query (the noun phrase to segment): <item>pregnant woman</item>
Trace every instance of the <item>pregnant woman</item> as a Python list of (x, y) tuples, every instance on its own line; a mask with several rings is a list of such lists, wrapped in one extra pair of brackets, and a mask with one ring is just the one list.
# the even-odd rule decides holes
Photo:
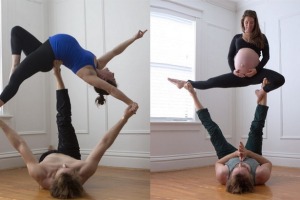
[[(246, 10), (241, 20), (242, 34), (238, 34), (233, 37), (229, 50), (228, 57), (228, 62), (232, 72), (211, 78), (205, 81), (194, 81), (188, 80), (194, 88), (199, 89), (221, 88), (242, 87), (250, 85), (261, 84), (264, 78), (267, 78), (268, 82), (264, 87), (259, 90), (258, 95), (258, 102), (267, 93), (278, 88), (284, 84), (285, 78), (280, 74), (274, 71), (264, 68), (269, 59), (269, 46), (268, 41), (265, 35), (261, 33), (256, 12), (251, 10)], [(180, 89), (183, 87), (186, 81), (176, 79), (168, 78), (169, 81), (174, 84)], [(260, 55), (263, 58), (260, 60)]]

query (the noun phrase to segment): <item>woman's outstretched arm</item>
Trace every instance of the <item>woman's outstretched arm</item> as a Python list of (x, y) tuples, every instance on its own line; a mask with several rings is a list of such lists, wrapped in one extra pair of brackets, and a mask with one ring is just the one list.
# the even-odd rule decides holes
[(136, 40), (143, 37), (147, 30), (143, 31), (139, 30), (137, 34), (134, 35), (134, 36), (127, 40), (123, 42), (114, 48), (110, 51), (109, 51), (97, 59), (97, 68), (99, 69), (103, 69), (110, 60), (116, 56), (120, 54), (130, 45)]

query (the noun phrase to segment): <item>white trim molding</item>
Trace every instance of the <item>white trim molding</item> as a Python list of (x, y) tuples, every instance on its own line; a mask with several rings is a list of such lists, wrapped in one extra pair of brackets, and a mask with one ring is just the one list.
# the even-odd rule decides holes
[(294, 153), (276, 152), (263, 152), (263, 155), (269, 159), (275, 167), (276, 166), (294, 167), (299, 168), (300, 166), (300, 153)]
[(120, 134), (125, 135), (148, 135), (150, 134), (150, 130), (122, 130), (120, 133)]
[[(99, 164), (104, 166), (123, 167), (127, 168), (146, 169), (150, 169), (150, 152), (132, 151), (122, 151), (108, 150), (104, 155), (101, 160)], [(91, 149), (83, 149), (85, 150), (81, 150), (81, 153), (83, 158), (88, 156), (91, 151)]]
[[(22, 167), (25, 167), (25, 164), (20, 154), (16, 151), (12, 151), (8, 152), (0, 153), (0, 170), (6, 169), (10, 169)], [(32, 150), (33, 154), (35, 155), (37, 159), (39, 158), (41, 154), (49, 150), (46, 148), (41, 148), (43, 149), (38, 149)]]
[(151, 164), (151, 172), (171, 171), (175, 170), (179, 170), (204, 166), (213, 165), (217, 159), (215, 152), (198, 152), (200, 153), (182, 154), (171, 155), (155, 156), (151, 156), (150, 160)]
[[(120, 151), (108, 150), (101, 159), (100, 164), (105, 166), (122, 167), (128, 168), (145, 169), (150, 169), (150, 153), (148, 152), (130, 151)], [(7, 169), (17, 168), (21, 167), (25, 167), (24, 161), (22, 159), (20, 155), (17, 151), (12, 151), (10, 152), (0, 153), (0, 170)], [(33, 153), (36, 157), (38, 159), (42, 153), (43, 153), (49, 150), (46, 148), (41, 148), (43, 149), (38, 149), (32, 150)], [(92, 149), (83, 149), (85, 150), (81, 150), (82, 160), (83, 160), (90, 154), (91, 150)]]

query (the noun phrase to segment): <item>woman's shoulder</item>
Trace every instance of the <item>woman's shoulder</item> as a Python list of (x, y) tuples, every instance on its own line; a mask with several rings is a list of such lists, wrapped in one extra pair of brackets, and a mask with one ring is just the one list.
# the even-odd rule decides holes
[(232, 41), (234, 41), (238, 40), (242, 38), (242, 34), (238, 34), (234, 35), (234, 37), (232, 39)]
[(262, 33), (262, 37), (264, 40), (268, 40), (267, 39), (266, 35)]
[(242, 33), (238, 33), (240, 34), (237, 34), (233, 37), (236, 38), (241, 38), (242, 37)]

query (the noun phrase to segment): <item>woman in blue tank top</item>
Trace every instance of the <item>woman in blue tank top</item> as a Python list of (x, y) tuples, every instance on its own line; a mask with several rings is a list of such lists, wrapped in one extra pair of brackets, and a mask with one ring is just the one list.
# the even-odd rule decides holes
[[(117, 84), (114, 77), (114, 73), (110, 72), (108, 68), (104, 68), (111, 59), (120, 54), (137, 39), (142, 38), (146, 31), (140, 31), (131, 38), (125, 41), (110, 51), (98, 58), (92, 53), (82, 48), (79, 44), (76, 39), (69, 35), (65, 34), (58, 34), (50, 37), (46, 42), (42, 43), (26, 30), (19, 26), (14, 26), (11, 31), (12, 68), (9, 82), (0, 95), (0, 107), (12, 98), (17, 92), (22, 82), (33, 75), (38, 72), (48, 72), (53, 68), (54, 64), (58, 65), (63, 64), (87, 83), (93, 86), (95, 90), (99, 95), (95, 101), (97, 105), (103, 105), (105, 101), (104, 95), (111, 95), (128, 105), (132, 105), (134, 109), (138, 108), (138, 104), (133, 101), (117, 88)], [(21, 62), (21, 54), (22, 50), (27, 57)]]
[[(214, 147), (219, 160), (215, 164), (216, 179), (222, 184), (226, 185), (226, 190), (231, 193), (240, 194), (254, 191), (254, 186), (264, 184), (270, 177), (272, 168), (272, 164), (269, 160), (262, 156), (262, 143), (263, 129), (268, 111), (268, 107), (266, 104), (267, 98), (267, 94), (265, 94), (261, 97), (259, 97), (259, 90), (255, 91), (257, 98), (260, 98), (257, 105), (255, 113), (254, 120), (252, 121), (246, 145), (241, 142), (238, 148), (236, 148), (227, 142), (222, 132), (217, 124), (212, 120), (207, 108), (204, 108), (199, 100), (195, 91), (191, 83), (187, 82), (183, 87), (188, 90), (195, 104), (196, 112), (200, 120), (210, 136), (211, 143)], [(265, 77), (262, 84), (262, 88), (266, 86), (269, 83)]]

